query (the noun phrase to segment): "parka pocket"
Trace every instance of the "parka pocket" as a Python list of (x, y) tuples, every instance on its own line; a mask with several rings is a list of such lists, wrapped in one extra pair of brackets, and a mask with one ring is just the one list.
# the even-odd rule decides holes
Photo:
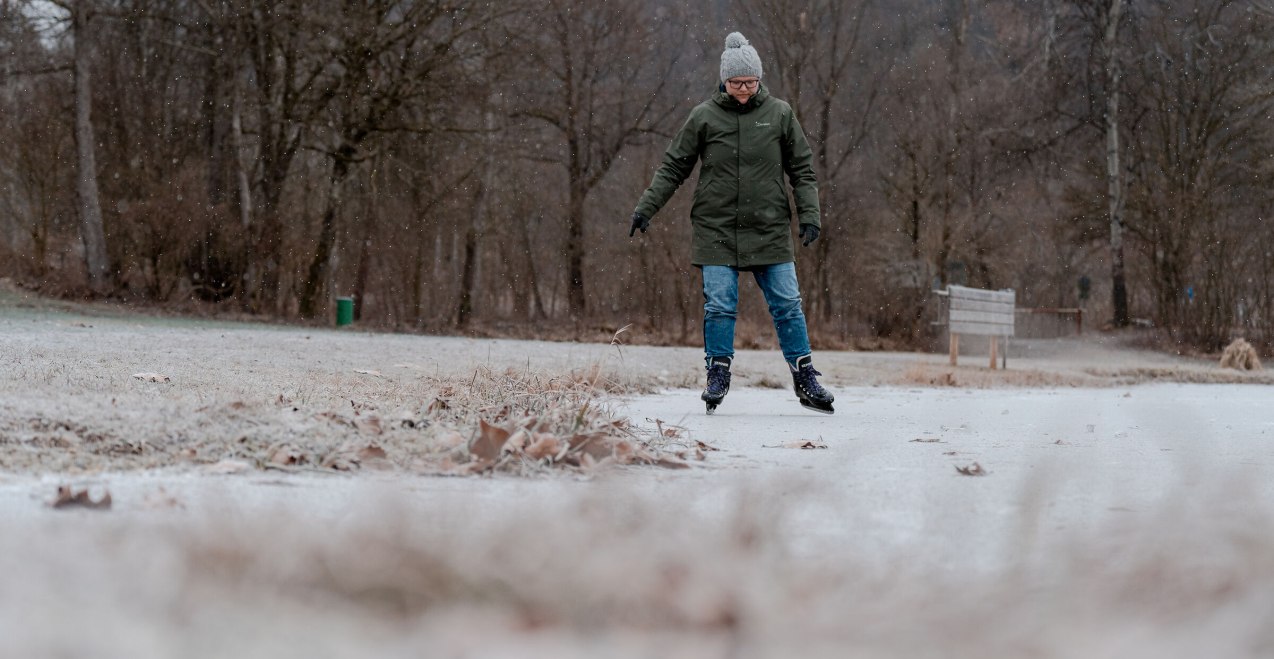
[(790, 215), (790, 210), (788, 192), (782, 178), (780, 177), (774, 179), (774, 187), (775, 191), (773, 201), (774, 207), (778, 210), (781, 217), (786, 217)]
[(709, 179), (705, 180), (700, 180), (696, 186), (692, 199), (692, 206), (697, 207), (709, 194), (709, 190), (716, 183), (715, 179)]

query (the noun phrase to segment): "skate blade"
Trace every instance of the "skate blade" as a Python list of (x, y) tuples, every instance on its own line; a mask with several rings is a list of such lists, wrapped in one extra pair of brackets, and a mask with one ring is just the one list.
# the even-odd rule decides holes
[(714, 415), (716, 411), (717, 406), (712, 404), (706, 404), (706, 415)]
[(799, 401), (802, 407), (808, 410), (816, 412), (827, 415), (833, 415), (835, 410), (830, 407), (825, 409), (809, 404), (804, 401)]

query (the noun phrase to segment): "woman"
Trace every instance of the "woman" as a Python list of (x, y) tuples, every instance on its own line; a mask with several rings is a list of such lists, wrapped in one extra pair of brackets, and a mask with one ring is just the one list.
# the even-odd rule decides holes
[(664, 154), (663, 162), (633, 213), (630, 235), (648, 230), (650, 219), (662, 208), (701, 159), (702, 165), (691, 211), (693, 230), (692, 262), (702, 271), (704, 298), (704, 335), (708, 385), (702, 395), (710, 415), (728, 394), (738, 296), (739, 272), (751, 272), (765, 296), (800, 404), (811, 410), (831, 414), (833, 398), (817, 381), (796, 277), (790, 228), (791, 210), (782, 177), (787, 176), (796, 202), (801, 242), (806, 247), (820, 236), (818, 197), (811, 150), (789, 104), (772, 96), (761, 82), (762, 66), (756, 51), (739, 32), (728, 34), (721, 60), (719, 92), (695, 108)]

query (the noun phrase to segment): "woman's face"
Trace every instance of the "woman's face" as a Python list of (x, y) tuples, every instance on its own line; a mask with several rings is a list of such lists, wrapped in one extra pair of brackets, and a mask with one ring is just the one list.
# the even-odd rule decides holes
[(741, 104), (746, 104), (757, 91), (759, 87), (760, 78), (749, 76), (741, 76), (728, 79), (725, 83), (727, 93)]

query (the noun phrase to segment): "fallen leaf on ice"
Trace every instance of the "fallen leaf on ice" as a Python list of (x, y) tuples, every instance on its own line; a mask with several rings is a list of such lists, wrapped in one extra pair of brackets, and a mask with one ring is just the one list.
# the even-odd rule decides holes
[(956, 469), (960, 474), (968, 476), (984, 476), (987, 472), (983, 469), (979, 463), (975, 462), (970, 465), (965, 467), (955, 466)]
[(360, 374), (373, 376), (378, 377), (383, 377), (379, 371), (367, 369), (354, 369), (354, 372)]
[(576, 434), (569, 438), (568, 442), (572, 451), (581, 452), (597, 460), (599, 460), (609, 457), (613, 454), (613, 450), (604, 440), (604, 435), (597, 433), (590, 433), (586, 434)]
[(470, 454), (479, 461), (494, 461), (498, 458), (505, 443), (511, 435), (511, 431), (488, 423), (484, 420), (480, 420), (479, 434), (469, 446)]
[(776, 448), (799, 449), (809, 450), (812, 449), (826, 449), (829, 447), (821, 441), (817, 442), (810, 440), (797, 440), (777, 445), (763, 445), (763, 448)]
[(909, 443), (942, 443), (941, 438), (937, 437), (922, 437), (909, 440)]
[(112, 504), (111, 495), (107, 491), (98, 501), (93, 501), (87, 490), (74, 491), (71, 487), (63, 485), (58, 487), (56, 499), (51, 504), (52, 508), (82, 507), (87, 509), (102, 510), (110, 509)]
[(702, 451), (707, 452), (716, 451), (720, 451), (720, 449), (709, 445), (701, 441), (696, 441), (697, 448)]
[(661, 419), (656, 419), (655, 422), (660, 435), (663, 437), (672, 438), (678, 438), (685, 429), (682, 427), (669, 424), (666, 428), (664, 423)]
[(171, 378), (168, 376), (151, 372), (142, 372), (133, 374), (132, 377), (140, 380), (159, 383), (171, 382)]

